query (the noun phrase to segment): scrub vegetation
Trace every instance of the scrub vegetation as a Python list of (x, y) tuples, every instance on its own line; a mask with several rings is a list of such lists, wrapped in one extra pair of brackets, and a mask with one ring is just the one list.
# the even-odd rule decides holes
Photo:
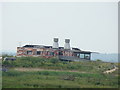
[(14, 61), (8, 60), (1, 62), (3, 63), (3, 67), (8, 69), (8, 71), (2, 73), (3, 79), (2, 83), (3, 88), (118, 88), (118, 79), (119, 75), (118, 74), (118, 70), (115, 71), (115, 72), (108, 74), (104, 74), (103, 72), (110, 69), (114, 68), (114, 66), (117, 66), (118, 68), (118, 63), (114, 63), (102, 62), (101, 60), (93, 61), (87, 61), (75, 62), (61, 61), (55, 58), (45, 59), (46, 58), (30, 57), (16, 57), (16, 60)]

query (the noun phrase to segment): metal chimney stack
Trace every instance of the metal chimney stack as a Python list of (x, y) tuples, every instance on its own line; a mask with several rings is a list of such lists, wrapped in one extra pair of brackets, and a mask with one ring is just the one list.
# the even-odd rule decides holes
[(70, 39), (65, 39), (65, 42), (64, 49), (69, 49), (70, 51)]
[(58, 38), (54, 38), (53, 41), (54, 39), (53, 47), (51, 48), (58, 49), (59, 47), (58, 42)]

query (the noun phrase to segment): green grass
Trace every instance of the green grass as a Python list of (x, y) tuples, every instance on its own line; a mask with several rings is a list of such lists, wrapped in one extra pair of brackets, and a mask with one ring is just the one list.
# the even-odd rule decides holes
[[(3, 88), (8, 88), (12, 87), (17, 88), (25, 88), (23, 87), (30, 88), (59, 88), (59, 87), (64, 88), (70, 88), (68, 87), (74, 88), (78, 88), (82, 87), (80, 88), (89, 87), (109, 87), (113, 88), (118, 87), (117, 77), (113, 77), (110, 75), (99, 74), (95, 73), (96, 74), (91, 74), (75, 72), (68, 72), (52, 71), (43, 71), (31, 72), (33, 71), (29, 72), (20, 72), (12, 70), (8, 71), (10, 72), (3, 72)], [(65, 80), (63, 79), (67, 76), (71, 76), (70, 75), (75, 78), (74, 80), (70, 80), (70, 79)]]
[(102, 72), (106, 70), (111, 69), (113, 65), (119, 66), (118, 65), (117, 63), (108, 63), (97, 61), (80, 62), (71, 62), (61, 61), (55, 58), (48, 59), (35, 57), (17, 57), (17, 60), (15, 61), (5, 61), (4, 60), (3, 65), (7, 65), (6, 66), (10, 65), (14, 67), (18, 67), (33, 68), (39, 68), (50, 69), (65, 70), (76, 70), (80, 71), (93, 72)]
[[(14, 66), (7, 71), (9, 72), (3, 72), (2, 74), (3, 78), (2, 83), (3, 88), (118, 88), (118, 71), (113, 72), (115, 73), (107, 74), (103, 74), (103, 71), (110, 69), (114, 65), (118, 66), (118, 64), (116, 63), (107, 63), (99, 61), (80, 62), (64, 62), (54, 58), (50, 59), (41, 58), (33, 57), (20, 57), (15, 61), (5, 61), (4, 60), (3, 65), (10, 65)], [(41, 68), (46, 70), (44, 71), (45, 70), (41, 71), (17, 71), (13, 69), (15, 68)], [(69, 72), (66, 70), (74, 70), (79, 72)], [(51, 71), (47, 69), (58, 70), (60, 71)], [(81, 72), (86, 72), (84, 73)]]

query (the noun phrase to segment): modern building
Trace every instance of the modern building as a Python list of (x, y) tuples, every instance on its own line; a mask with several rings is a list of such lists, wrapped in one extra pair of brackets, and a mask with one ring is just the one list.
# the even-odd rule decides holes
[(42, 57), (49, 58), (53, 57), (57, 57), (62, 60), (78, 61), (79, 60), (90, 60), (91, 58), (91, 53), (93, 52), (87, 51), (83, 51), (78, 48), (71, 48), (70, 45), (70, 39), (65, 39), (65, 42), (64, 47), (59, 47), (58, 40), (58, 38), (54, 38), (53, 41), (54, 41), (53, 46), (36, 45), (26, 45), (22, 47), (17, 47), (17, 56), (27, 56)]

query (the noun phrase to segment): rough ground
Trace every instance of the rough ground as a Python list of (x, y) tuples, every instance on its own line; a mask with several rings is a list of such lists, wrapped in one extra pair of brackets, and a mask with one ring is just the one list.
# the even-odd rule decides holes
[[(14, 70), (23, 72), (26, 71), (54, 71), (67, 72), (77, 72), (84, 73), (88, 73), (90, 72), (86, 72), (74, 70), (60, 70), (48, 69), (35, 68), (14, 68)], [(111, 73), (117, 70), (119, 68), (117, 68), (109, 70), (102, 72), (105, 73), (109, 71)], [(107, 74), (108, 74), (109, 73), (107, 73)]]
[(35, 68), (14, 68), (14, 70), (20, 71), (24, 72), (22, 71), (58, 71), (62, 72), (60, 71), (65, 72), (76, 72), (85, 73), (89, 73), (87, 72), (83, 72), (82, 70), (82, 72), (75, 70), (60, 70), (48, 69)]
[(119, 68), (115, 67), (114, 69), (109, 70), (102, 72), (104, 73), (108, 73), (106, 74), (111, 73), (117, 70)]

